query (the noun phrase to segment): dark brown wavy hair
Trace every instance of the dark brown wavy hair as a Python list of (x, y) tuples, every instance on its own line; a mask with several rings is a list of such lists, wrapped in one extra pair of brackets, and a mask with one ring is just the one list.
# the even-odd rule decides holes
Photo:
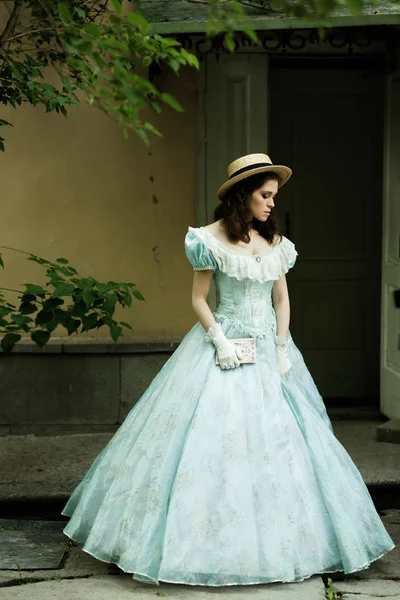
[(279, 177), (276, 173), (268, 172), (251, 176), (237, 183), (227, 192), (222, 201), (217, 207), (214, 212), (214, 220), (222, 219), (225, 226), (226, 232), (229, 240), (233, 242), (242, 241), (246, 243), (250, 243), (250, 226), (257, 230), (261, 236), (265, 238), (269, 243), (273, 242), (276, 236), (282, 238), (279, 228), (275, 207), (273, 208), (266, 222), (262, 222), (255, 218), (249, 221), (248, 199), (253, 192), (263, 186), (267, 181), (272, 180), (280, 181)]

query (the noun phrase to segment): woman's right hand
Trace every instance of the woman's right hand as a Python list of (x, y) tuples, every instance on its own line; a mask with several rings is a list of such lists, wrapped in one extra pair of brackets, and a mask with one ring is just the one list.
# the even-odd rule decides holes
[(240, 365), (239, 359), (241, 358), (241, 353), (239, 348), (236, 348), (234, 344), (225, 336), (219, 323), (215, 323), (207, 332), (207, 335), (214, 345), (216, 349), (221, 369), (231, 369), (239, 367)]

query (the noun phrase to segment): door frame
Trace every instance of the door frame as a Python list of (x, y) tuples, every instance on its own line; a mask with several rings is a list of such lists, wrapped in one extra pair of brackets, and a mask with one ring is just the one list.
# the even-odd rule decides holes
[[(201, 62), (198, 84), (197, 136), (196, 157), (196, 176), (197, 180), (196, 189), (195, 216), (196, 221), (195, 226), (204, 226), (207, 222), (207, 141), (207, 91), (207, 74), (208, 62), (210, 58), (215, 61), (216, 57), (210, 56)], [(244, 51), (239, 52), (240, 55), (245, 54), (260, 53), (260, 48), (248, 48)], [(379, 318), (382, 325), (382, 315), (384, 300), (383, 295), (381, 295), (381, 310)], [(383, 179), (386, 179), (385, 172), (386, 168), (385, 159), (385, 155), (383, 152), (383, 169), (384, 167)], [(381, 364), (383, 360), (383, 351), (381, 343), (380, 354)], [(235, 61), (236, 54), (231, 54), (230, 59)], [(368, 52), (364, 56), (365, 60), (369, 60)], [(307, 57), (307, 53), (303, 54), (305, 60)], [(382, 246), (382, 261), (384, 250)], [(383, 227), (385, 227), (385, 222), (383, 219)], [(215, 301), (213, 294), (212, 303)], [(316, 58), (314, 54), (314, 63)], [(256, 151), (264, 151), (260, 149)], [(223, 182), (221, 177), (221, 183)]]

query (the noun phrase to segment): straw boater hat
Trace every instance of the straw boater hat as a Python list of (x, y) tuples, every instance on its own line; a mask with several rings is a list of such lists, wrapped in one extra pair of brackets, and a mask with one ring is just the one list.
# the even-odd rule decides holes
[(292, 174), (292, 171), (289, 167), (280, 165), (273, 165), (273, 164), (269, 156), (265, 154), (250, 154), (241, 157), (232, 162), (228, 167), (228, 179), (219, 189), (217, 193), (219, 199), (222, 200), (229, 189), (238, 182), (253, 175), (266, 172), (272, 172), (277, 174), (280, 180), (279, 183), (279, 187), (288, 181)]

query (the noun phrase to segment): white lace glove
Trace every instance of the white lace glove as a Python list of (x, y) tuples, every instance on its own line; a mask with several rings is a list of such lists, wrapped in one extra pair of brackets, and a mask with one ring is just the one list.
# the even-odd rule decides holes
[(284, 338), (280, 336), (276, 336), (276, 344), (277, 354), (278, 368), (281, 375), (283, 377), (286, 379), (290, 375), (291, 367), (292, 369), (292, 364), (288, 357), (288, 341)]
[(230, 369), (239, 367), (240, 365), (239, 359), (242, 358), (240, 350), (228, 339), (226, 337), (223, 332), (220, 324), (217, 322), (209, 328), (207, 332), (207, 338), (211, 340), (215, 347), (219, 358), (221, 369)]

